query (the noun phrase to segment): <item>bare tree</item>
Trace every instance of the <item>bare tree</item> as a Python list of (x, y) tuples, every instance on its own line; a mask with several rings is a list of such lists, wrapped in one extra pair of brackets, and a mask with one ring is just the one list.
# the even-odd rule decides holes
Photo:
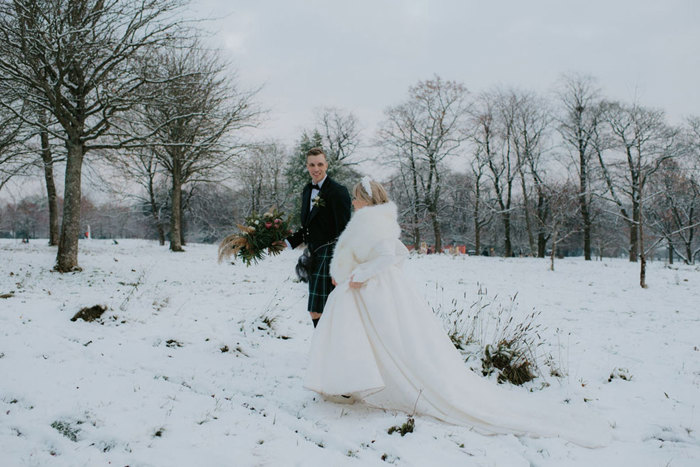
[(473, 245), (472, 236), (473, 225), (471, 208), (473, 204), (472, 198), (474, 191), (472, 174), (468, 172), (464, 173), (452, 170), (446, 170), (443, 174), (444, 187), (443, 190), (443, 214), (441, 217), (441, 226), (443, 238), (443, 244), (448, 243), (455, 245), (460, 244), (468, 244)]
[[(52, 115), (58, 123), (61, 131), (56, 131), (50, 126), (45, 129), (65, 145), (67, 151), (63, 217), (55, 270), (64, 272), (78, 269), (78, 239), (81, 231), (80, 210), (82, 165), (86, 154), (96, 149), (114, 146), (114, 117), (135, 105), (136, 92), (146, 82), (133, 66), (134, 61), (145, 49), (167, 44), (177, 33), (178, 22), (172, 15), (184, 2), (180, 0), (84, 0), (13, 0), (0, 4), (0, 74), (17, 88), (28, 92), (27, 99), (34, 105)], [(33, 126), (41, 126), (41, 122), (31, 113), (21, 117)]]
[(7, 229), (13, 234), (14, 238), (21, 238), (26, 241), (32, 238), (36, 238), (41, 228), (40, 215), (40, 206), (37, 202), (36, 197), (28, 197), (15, 202), (7, 203), (4, 209), (0, 210), (0, 228)]
[(279, 143), (269, 142), (251, 146), (235, 163), (235, 176), (248, 196), (248, 205), (247, 214), (264, 212), (272, 206), (284, 210), (292, 206), (287, 206), (290, 196), (289, 190), (286, 189), (285, 168), (288, 158), (284, 149)]
[(669, 264), (673, 263), (674, 255), (678, 255), (687, 264), (692, 264), (695, 256), (700, 250), (695, 244), (696, 232), (700, 223), (700, 186), (697, 175), (676, 160), (667, 160), (662, 165), (657, 174), (650, 183), (650, 191), (657, 194), (649, 204), (648, 224), (651, 230), (657, 233), (667, 243)]
[[(166, 217), (165, 213), (167, 189), (167, 175), (160, 165), (154, 148), (149, 145), (132, 148), (128, 151), (122, 150), (108, 151), (105, 157), (116, 170), (114, 190), (120, 195), (133, 200), (139, 205), (146, 209), (150, 216), (160, 245), (165, 245), (165, 231)], [(133, 184), (139, 186), (142, 191), (135, 191)], [(138, 118), (134, 113), (134, 121)]]
[(493, 187), (494, 201), (491, 205), (501, 220), (503, 227), (504, 256), (508, 257), (513, 255), (512, 233), (513, 185), (518, 172), (518, 160), (513, 145), (514, 127), (518, 102), (514, 95), (501, 92), (490, 92), (481, 94), (477, 99), (471, 120), (471, 137), (478, 150), (477, 155), (482, 158), (488, 169), (487, 173)]
[(384, 161), (391, 167), (398, 167), (398, 173), (391, 183), (395, 199), (404, 201), (400, 206), (407, 206), (409, 222), (404, 224), (411, 233), (414, 249), (419, 250), (421, 242), (421, 229), (424, 207), (420, 196), (418, 151), (416, 146), (412, 143), (416, 137), (411, 106), (399, 105), (385, 110), (385, 120), (382, 124), (378, 133), (377, 146), (383, 148), (385, 154)]
[(323, 146), (327, 153), (329, 165), (341, 170), (341, 173), (336, 173), (336, 178), (347, 182), (349, 178), (354, 178), (358, 176), (357, 172), (352, 168), (359, 163), (353, 157), (360, 142), (360, 136), (357, 119), (354, 114), (337, 108), (329, 107), (323, 109), (318, 117), (318, 124), (324, 142)]
[(60, 217), (58, 204), (59, 196), (56, 188), (54, 171), (55, 165), (65, 162), (65, 152), (61, 151), (57, 141), (46, 128), (53, 125), (54, 131), (58, 131), (55, 120), (51, 121), (48, 112), (29, 103), (25, 103), (26, 112), (34, 112), (39, 126), (24, 125), (26, 136), (24, 146), (26, 154), (25, 159), (31, 162), (32, 167), (40, 171), (43, 175), (46, 192), (46, 202), (48, 213), (48, 245), (53, 246), (58, 246), (60, 235)]
[[(394, 154), (400, 158), (405, 159), (401, 167), (410, 169), (410, 178), (416, 177), (414, 187), (420, 188), (420, 201), (428, 214), (433, 233), (436, 251), (441, 251), (442, 244), (440, 220), (443, 160), (456, 154), (459, 147), (466, 138), (464, 130), (466, 113), (468, 108), (467, 89), (461, 84), (436, 77), (432, 80), (422, 81), (409, 89), (409, 97), (405, 104), (386, 110), (387, 119), (380, 130), (380, 139), (395, 150)], [(418, 206), (416, 199), (416, 211)]]
[(585, 261), (591, 260), (592, 240), (591, 236), (593, 220), (592, 211), (593, 195), (591, 175), (595, 154), (595, 139), (599, 132), (599, 128), (602, 123), (602, 110), (600, 92), (596, 85), (595, 80), (590, 76), (578, 74), (570, 74), (562, 77), (558, 94), (562, 110), (559, 120), (559, 132), (565, 145), (569, 150), (574, 163), (571, 167), (576, 169), (578, 177), (579, 209), (583, 234), (583, 245)]
[(700, 255), (700, 235), (696, 235), (700, 228), (700, 117), (692, 116), (687, 119), (684, 134), (684, 165), (687, 170), (688, 187), (683, 205), (683, 211), (678, 214), (678, 224), (683, 223), (684, 227), (678, 234), (684, 247), (685, 255), (684, 261), (693, 264)]
[(229, 187), (216, 183), (197, 183), (188, 201), (188, 225), (189, 235), (197, 242), (218, 242), (231, 232), (232, 220), (244, 216), (245, 211), (244, 202), (246, 198), (243, 193), (238, 193)]
[(680, 140), (679, 157), (663, 161), (657, 174), (652, 181), (650, 192), (659, 194), (652, 200), (649, 207), (650, 215), (649, 226), (667, 242), (669, 263), (673, 263), (674, 254), (679, 256), (686, 264), (692, 264), (700, 251), (700, 243), (696, 234), (700, 228), (700, 131), (700, 119), (689, 118)]
[[(676, 156), (676, 132), (665, 123), (665, 117), (662, 111), (645, 108), (637, 104), (629, 105), (614, 102), (606, 104), (605, 117), (609, 128), (616, 153), (621, 156), (618, 160), (612, 159), (609, 163), (600, 155), (599, 160), (610, 195), (628, 224), (630, 229), (630, 261), (636, 262), (640, 257), (640, 286), (646, 288), (646, 252), (644, 241), (644, 204), (647, 199), (646, 187), (650, 179), (666, 160)], [(631, 217), (618, 195), (618, 191), (627, 195), (628, 204), (631, 208)], [(612, 168), (616, 173), (611, 172)]]
[(547, 197), (551, 208), (551, 214), (544, 222), (547, 229), (551, 234), (550, 270), (554, 271), (554, 263), (559, 243), (571, 236), (580, 231), (579, 226), (575, 219), (579, 214), (580, 203), (578, 199), (580, 193), (575, 184), (568, 180), (561, 183), (551, 183), (543, 188), (548, 191)]
[(39, 128), (40, 154), (44, 177), (44, 181), (47, 192), (47, 203), (49, 214), (49, 246), (57, 246), (60, 239), (59, 228), (58, 196), (55, 183), (54, 172), (54, 164), (58, 162), (62, 162), (66, 159), (60, 156), (57, 157), (52, 148), (50, 140), (50, 135), (47, 129), (48, 125), (47, 117), (45, 111), (40, 111), (43, 113), (38, 117), (41, 124)]
[[(64, 161), (63, 155), (57, 155), (55, 141), (47, 129), (51, 125), (56, 126), (56, 119), (50, 119), (50, 114), (45, 110), (33, 104), (31, 100), (26, 97), (31, 93), (27, 90), (18, 89), (16, 84), (11, 85), (8, 81), (2, 80), (0, 75), (0, 99), (3, 103), (0, 107), (0, 114), (9, 117), (9, 122), (15, 121), (15, 134), (13, 150), (9, 152), (10, 159), (14, 158), (14, 168), (24, 175), (32, 176), (35, 168), (43, 172), (47, 198), (47, 206), (49, 214), (48, 227), (49, 246), (58, 246), (59, 236), (59, 228), (58, 197), (56, 189), (54, 173), (54, 164)], [(35, 126), (29, 124), (20, 117), (26, 114), (32, 114), (39, 125)], [(0, 126), (0, 134), (6, 134), (7, 121), (3, 117), (3, 122)], [(0, 146), (7, 139), (1, 137)]]
[[(548, 134), (552, 120), (548, 105), (545, 101), (531, 93), (511, 91), (509, 99), (515, 106), (512, 136), (521, 186), (528, 239), (531, 253), (544, 258), (548, 235), (545, 228), (550, 210), (548, 196), (544, 180), (546, 167), (545, 154)], [(530, 199), (530, 184), (534, 189), (535, 200)], [(537, 229), (535, 246), (535, 228)], [(534, 220), (530, 215), (532, 209)]]
[(477, 147), (476, 152), (470, 164), (473, 182), (472, 186), (473, 190), (470, 197), (472, 217), (474, 225), (474, 240), (475, 250), (477, 254), (481, 254), (481, 237), (483, 229), (491, 223), (493, 216), (493, 211), (484, 206), (489, 198), (490, 191), (487, 186), (486, 173), (486, 167), (487, 163), (484, 157), (481, 157), (482, 148)]
[(190, 43), (156, 53), (152, 57), (149, 73), (154, 75), (151, 79), (156, 83), (148, 88), (150, 97), (142, 108), (142, 120), (138, 123), (150, 132), (150, 145), (159, 163), (169, 175), (171, 182), (171, 204), (170, 247), (171, 251), (182, 251), (183, 237), (182, 233), (183, 187), (186, 183), (208, 182), (228, 177), (224, 170), (230, 162), (236, 158), (245, 146), (238, 138), (237, 130), (256, 125), (259, 113), (253, 105), (252, 98), (256, 92), (244, 92), (228, 77), (226, 67), (213, 52), (200, 48), (197, 43)]

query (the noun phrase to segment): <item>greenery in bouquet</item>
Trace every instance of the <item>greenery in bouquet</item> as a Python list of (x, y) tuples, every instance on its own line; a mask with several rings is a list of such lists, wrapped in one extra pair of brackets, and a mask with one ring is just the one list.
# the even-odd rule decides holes
[(241, 233), (229, 235), (222, 241), (219, 247), (219, 262), (229, 258), (240, 259), (248, 266), (261, 260), (266, 254), (277, 255), (285, 248), (277, 242), (283, 241), (292, 232), (289, 228), (289, 218), (285, 218), (285, 214), (275, 209), (271, 209), (261, 215), (254, 213), (247, 217), (244, 225), (236, 224)]

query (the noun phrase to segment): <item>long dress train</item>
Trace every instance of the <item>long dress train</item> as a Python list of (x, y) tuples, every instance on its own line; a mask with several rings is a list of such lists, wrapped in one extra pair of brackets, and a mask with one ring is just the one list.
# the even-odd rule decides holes
[[(304, 386), (326, 396), (348, 395), (380, 408), (401, 410), (430, 416), (454, 424), (468, 426), (486, 434), (507, 433), (532, 436), (561, 437), (580, 445), (593, 447), (607, 444), (610, 437), (610, 424), (587, 413), (556, 405), (537, 394), (509, 391), (483, 378), (469, 370), (428, 305), (400, 267), (408, 251), (396, 237), (396, 208), (392, 203), (360, 209), (356, 212), (339, 241), (330, 271), (339, 283), (329, 297), (311, 345)], [(349, 288), (350, 277), (366, 284), (360, 289)]]

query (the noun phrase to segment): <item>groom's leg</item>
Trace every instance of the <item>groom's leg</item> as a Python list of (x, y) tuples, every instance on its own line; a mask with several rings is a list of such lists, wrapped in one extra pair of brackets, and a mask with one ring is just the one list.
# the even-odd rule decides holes
[(316, 325), (317, 327), (318, 322), (321, 317), (321, 313), (314, 312), (310, 312), (311, 319), (315, 329)]
[(332, 251), (329, 245), (318, 248), (314, 253), (315, 268), (309, 279), (309, 298), (307, 310), (309, 311), (314, 327), (316, 327), (320, 318), (329, 294), (333, 288), (332, 281), (329, 270)]

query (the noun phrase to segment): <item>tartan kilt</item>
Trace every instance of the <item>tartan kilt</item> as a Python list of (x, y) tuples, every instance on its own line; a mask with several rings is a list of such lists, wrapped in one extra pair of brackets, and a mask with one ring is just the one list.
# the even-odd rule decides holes
[(313, 312), (322, 313), (329, 294), (334, 288), (331, 281), (330, 270), (330, 264), (333, 252), (334, 244), (326, 244), (314, 251), (312, 255), (313, 259), (313, 269), (308, 281), (309, 287), (308, 312)]

